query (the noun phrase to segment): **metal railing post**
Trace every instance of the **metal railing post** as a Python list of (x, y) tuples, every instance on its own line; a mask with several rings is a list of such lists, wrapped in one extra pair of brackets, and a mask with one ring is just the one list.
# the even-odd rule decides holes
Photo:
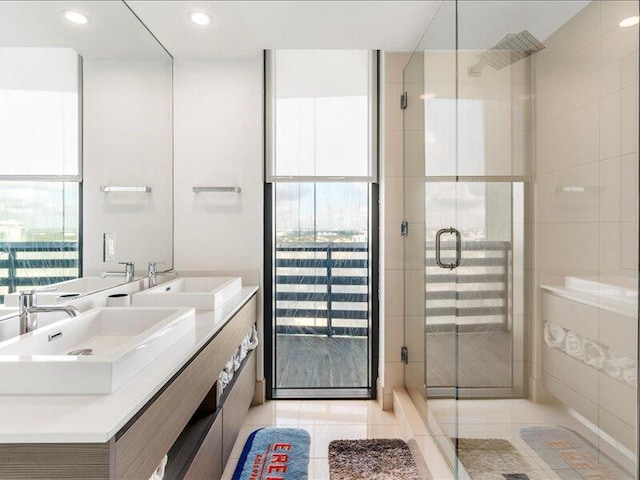
[(327, 264), (327, 333), (328, 337), (333, 337), (332, 316), (332, 259), (331, 244), (329, 243), (326, 250)]

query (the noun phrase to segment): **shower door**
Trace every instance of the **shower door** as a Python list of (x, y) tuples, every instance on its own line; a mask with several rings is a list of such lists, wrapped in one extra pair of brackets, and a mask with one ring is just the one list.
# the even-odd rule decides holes
[(403, 73), (406, 106), (404, 110), (404, 165), (405, 219), (409, 225), (405, 245), (405, 338), (410, 357), (405, 371), (405, 384), (416, 405), (421, 409), (431, 431), (452, 467), (458, 469), (458, 438), (466, 433), (465, 426), (476, 421), (464, 401), (469, 399), (518, 398), (523, 395), (525, 382), (523, 354), (524, 326), (524, 203), (527, 187), (527, 170), (526, 132), (512, 123), (521, 114), (526, 116), (526, 96), (513, 93), (528, 88), (528, 59), (495, 71), (477, 67), (479, 50), (460, 46), (459, 14), (464, 2), (443, 2)]

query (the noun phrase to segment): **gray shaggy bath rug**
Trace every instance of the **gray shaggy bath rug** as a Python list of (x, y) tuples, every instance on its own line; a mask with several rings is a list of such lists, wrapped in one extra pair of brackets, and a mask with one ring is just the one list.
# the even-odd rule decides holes
[(369, 440), (335, 440), (329, 443), (329, 467), (331, 480), (421, 480), (421, 476), (415, 462), (409, 447), (405, 442), (399, 439), (371, 439)]

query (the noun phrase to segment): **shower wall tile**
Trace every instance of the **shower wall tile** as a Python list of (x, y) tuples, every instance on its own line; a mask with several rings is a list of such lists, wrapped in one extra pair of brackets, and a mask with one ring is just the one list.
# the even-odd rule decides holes
[(400, 236), (401, 223), (387, 223), (384, 225), (385, 243), (385, 269), (390, 270), (402, 270), (404, 267), (404, 260), (403, 237)]
[(637, 83), (605, 97), (600, 102), (600, 159), (606, 159), (638, 151), (638, 85)]
[[(425, 319), (424, 315), (407, 315), (405, 322), (405, 332), (406, 340), (405, 344), (408, 348), (410, 361), (417, 360), (423, 360), (422, 356), (422, 352), (424, 352), (425, 346)], [(422, 361), (423, 367), (423, 373), (424, 371), (424, 361)]]
[(536, 63), (536, 76), (541, 77), (564, 62), (575, 54), (579, 49), (597, 39), (599, 34), (600, 26), (600, 9), (599, 2), (594, 2), (594, 4), (580, 11), (573, 17), (572, 21), (565, 24), (544, 42), (546, 48), (535, 55)]
[(404, 315), (404, 270), (391, 270), (387, 269), (385, 272), (385, 290), (384, 294), (385, 302), (385, 306), (384, 319), (387, 316), (391, 316)]
[(402, 130), (403, 126), (403, 116), (402, 111), (400, 108), (400, 97), (403, 92), (402, 84), (388, 83), (385, 86), (385, 130)]
[[(601, 42), (601, 96), (606, 96), (622, 88), (630, 85), (638, 81), (638, 57), (637, 53), (638, 45), (638, 25), (626, 28), (614, 28), (603, 36)], [(620, 14), (619, 19), (626, 18)], [(636, 11), (635, 15), (639, 15)]]
[(400, 362), (400, 350), (404, 343), (404, 316), (399, 316), (387, 315), (385, 318), (385, 360), (388, 362)]
[(604, 160), (600, 162), (600, 220), (606, 222), (618, 221), (627, 222), (638, 220), (638, 180), (639, 176), (638, 165), (638, 152), (623, 156)]
[(543, 125), (538, 125), (536, 132), (536, 172), (539, 174), (560, 169), (597, 161), (599, 157), (599, 109), (597, 101), (560, 117)]
[(638, 269), (638, 226), (637, 222), (608, 222), (603, 224), (600, 232), (599, 271), (599, 275), (606, 281), (608, 276), (609, 281), (614, 280), (618, 283), (623, 282), (626, 276), (632, 285), (637, 277)]
[(596, 40), (577, 52), (558, 67), (536, 80), (536, 108), (537, 124), (542, 125), (599, 99), (600, 62), (600, 41)]
[(384, 174), (386, 178), (393, 177), (403, 177), (403, 162), (399, 160), (403, 158), (403, 134), (401, 130), (386, 130), (384, 134), (385, 138), (384, 164), (385, 168)]
[(404, 201), (403, 196), (403, 192), (404, 186), (402, 177), (389, 177), (384, 179), (385, 187), (385, 206), (384, 204), (385, 214), (384, 223), (401, 223), (404, 218), (404, 209), (403, 205)]
[[(597, 222), (599, 218), (599, 169), (598, 162), (560, 170), (549, 173), (538, 175), (536, 188), (537, 208), (536, 217), (539, 222)], [(588, 191), (582, 192), (565, 191), (575, 187), (584, 188)]]
[(596, 223), (539, 223), (536, 227), (536, 251), (537, 267), (542, 271), (561, 276), (589, 276), (593, 277), (598, 275), (599, 235), (600, 225)]

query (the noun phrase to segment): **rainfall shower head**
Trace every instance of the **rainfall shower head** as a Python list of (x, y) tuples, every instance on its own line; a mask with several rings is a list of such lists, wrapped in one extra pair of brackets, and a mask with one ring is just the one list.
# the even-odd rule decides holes
[(468, 69), (469, 76), (480, 76), (481, 72), (485, 65), (489, 65), (496, 70), (499, 70), (518, 61), (542, 50), (546, 47), (540, 42), (526, 29), (517, 34), (510, 33), (506, 35), (494, 46), (478, 55), (479, 61)]

